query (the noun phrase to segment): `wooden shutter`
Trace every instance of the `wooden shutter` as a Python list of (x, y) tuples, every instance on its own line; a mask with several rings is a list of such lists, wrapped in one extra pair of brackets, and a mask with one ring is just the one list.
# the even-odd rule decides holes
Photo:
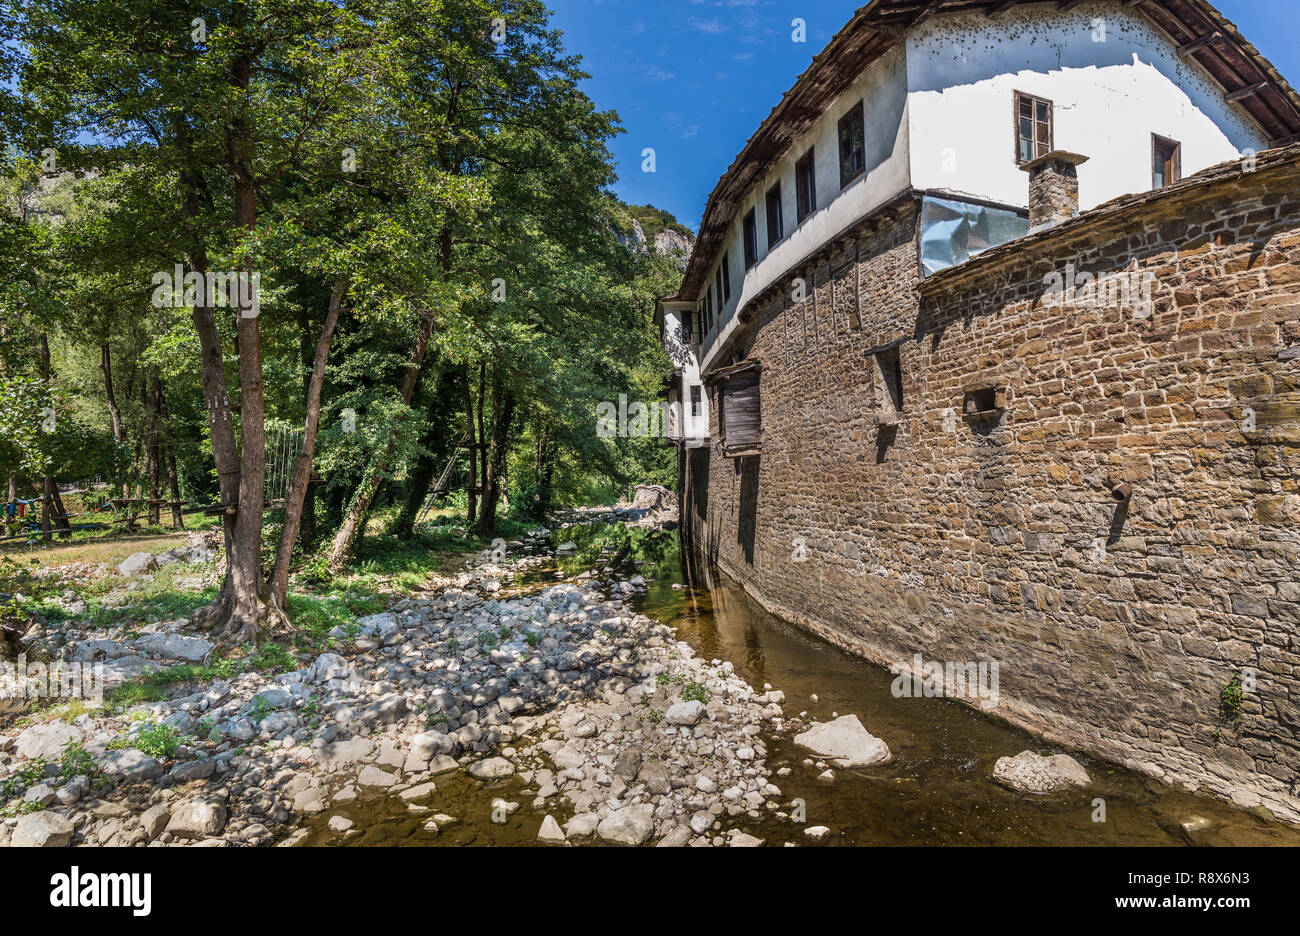
[(760, 417), (759, 372), (750, 371), (730, 377), (722, 386), (725, 444), (731, 447), (760, 443)]

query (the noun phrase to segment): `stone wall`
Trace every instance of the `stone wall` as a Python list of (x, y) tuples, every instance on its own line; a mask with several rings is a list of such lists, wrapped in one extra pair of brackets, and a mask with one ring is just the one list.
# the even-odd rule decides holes
[[(688, 452), (682, 471), (685, 534), (770, 610), (874, 661), (999, 661), (999, 717), (1147, 773), (1300, 822), (1300, 365), (1286, 350), (1300, 346), (1300, 146), (1262, 155), (1254, 172), (1227, 166), (1145, 196), (1126, 197), (918, 282), (914, 201), (859, 225), (755, 303), (735, 356), (761, 360), (762, 454), (727, 460), (716, 449)], [(1052, 273), (1125, 273), (1136, 291), (1125, 300), (1067, 304), (1049, 292)], [(874, 353), (894, 345), (904, 397), (896, 414)], [(1238, 722), (1219, 715), (1222, 688), (1245, 670), (1247, 687)], [(792, 302), (795, 276), (809, 283), (809, 298)], [(1111, 495), (1122, 481), (1134, 492), (1126, 503)]]

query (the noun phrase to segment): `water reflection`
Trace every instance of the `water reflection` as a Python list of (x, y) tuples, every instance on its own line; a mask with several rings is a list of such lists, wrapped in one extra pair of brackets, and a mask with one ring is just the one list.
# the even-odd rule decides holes
[[(703, 657), (730, 660), (749, 683), (760, 690), (766, 682), (787, 693), (786, 714), (804, 711), (819, 721), (850, 712), (858, 715), (871, 732), (885, 739), (895, 756), (889, 765), (863, 770), (836, 771), (838, 779), (831, 785), (817, 779), (820, 770), (802, 765), (805, 757), (786, 737), (769, 740), (770, 768), (790, 767), (791, 775), (775, 778), (787, 802), (798, 796), (808, 804), (805, 825), (773, 820), (762, 828), (770, 844), (805, 841), (802, 829), (813, 824), (830, 826), (829, 844), (954, 845), (1167, 845), (1300, 844), (1300, 830), (1237, 809), (1217, 799), (1184, 792), (1109, 763), (1052, 744), (956, 702), (935, 698), (895, 698), (888, 671), (851, 655), (768, 613), (734, 582), (689, 552), (673, 570), (654, 581), (642, 602), (643, 610), (677, 627), (680, 635)], [(1082, 763), (1093, 780), (1091, 787), (1042, 796), (1016, 794), (992, 782), (992, 768), (997, 758), (1029, 749), (1044, 754), (1066, 751)]]

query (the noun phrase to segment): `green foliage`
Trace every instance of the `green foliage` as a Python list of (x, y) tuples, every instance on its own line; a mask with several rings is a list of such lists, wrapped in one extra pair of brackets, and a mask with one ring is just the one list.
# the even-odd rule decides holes
[(707, 703), (712, 700), (712, 693), (700, 682), (692, 680), (685, 683), (682, 692), (682, 701), (698, 701), (703, 703)]
[(1218, 717), (1222, 723), (1239, 727), (1243, 721), (1241, 712), (1244, 696), (1240, 674), (1234, 674), (1221, 690)]
[(120, 736), (109, 742), (109, 749), (119, 749), (135, 748), (148, 755), (157, 758), (171, 758), (182, 745), (184, 739), (173, 726), (160, 723), (146, 722), (131, 736)]

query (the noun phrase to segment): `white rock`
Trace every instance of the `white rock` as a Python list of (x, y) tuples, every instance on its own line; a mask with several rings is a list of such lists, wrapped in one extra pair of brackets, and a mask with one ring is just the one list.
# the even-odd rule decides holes
[(601, 839), (627, 845), (641, 845), (651, 837), (654, 827), (653, 806), (646, 803), (612, 810), (598, 825), (596, 831)]
[(1015, 756), (999, 758), (995, 764), (993, 774), (994, 780), (1017, 791), (1045, 794), (1075, 786), (1084, 787), (1090, 783), (1090, 778), (1080, 764), (1068, 755), (1060, 754), (1043, 757), (1032, 751), (1026, 750)]
[(704, 716), (706, 711), (704, 703), (696, 700), (673, 703), (668, 709), (664, 718), (670, 724), (680, 726), (693, 726), (699, 723)]
[(82, 731), (72, 725), (57, 721), (32, 726), (19, 735), (15, 745), (15, 751), (20, 757), (27, 758), (45, 757), (49, 761), (58, 760), (62, 755), (66, 745), (80, 743), (84, 737)]
[(865, 729), (856, 715), (848, 714), (829, 722), (815, 724), (812, 728), (794, 737), (795, 744), (825, 758), (834, 765), (841, 768), (867, 766), (887, 762), (892, 755), (884, 741), (872, 735)]
[(166, 827), (167, 833), (184, 838), (199, 838), (216, 835), (224, 829), (227, 819), (227, 810), (225, 805), (205, 799), (191, 799), (177, 804), (171, 811), (171, 817)]
[(74, 830), (72, 823), (62, 816), (48, 811), (42, 811), (21, 816), (13, 830), (10, 844), (15, 847), (64, 847), (70, 843)]
[(563, 844), (566, 840), (565, 834), (557, 822), (552, 816), (548, 814), (543, 819), (538, 836), (538, 840), (547, 844)]
[(126, 577), (149, 571), (157, 567), (157, 562), (154, 556), (146, 552), (138, 552), (129, 556), (119, 564), (118, 575)]

